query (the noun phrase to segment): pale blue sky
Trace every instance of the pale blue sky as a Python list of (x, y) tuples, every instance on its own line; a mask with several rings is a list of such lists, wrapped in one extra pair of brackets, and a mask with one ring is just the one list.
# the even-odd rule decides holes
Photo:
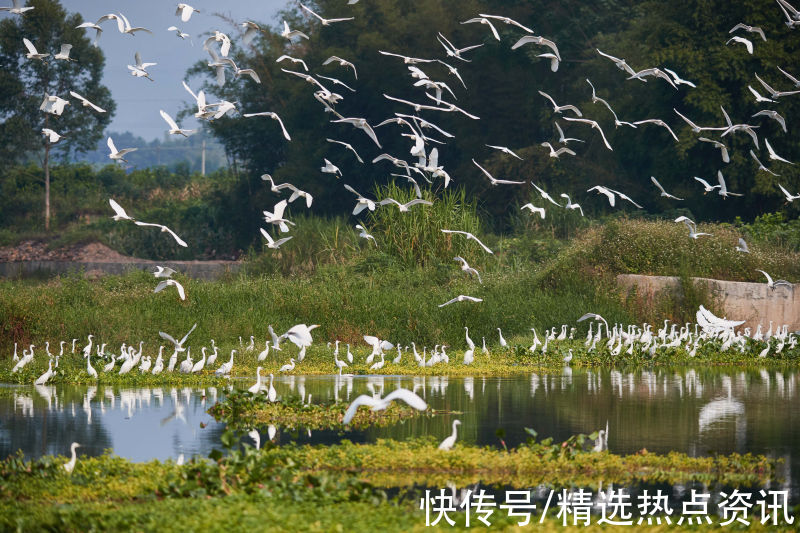
[[(133, 37), (118, 32), (114, 21), (103, 22), (104, 30), (98, 43), (107, 58), (103, 82), (110, 90), (117, 103), (117, 112), (109, 128), (113, 131), (130, 131), (149, 140), (163, 136), (166, 126), (159, 114), (159, 108), (174, 116), (191, 98), (181, 85), (187, 68), (198, 60), (210, 58), (202, 48), (203, 34), (215, 29), (228, 33), (233, 38), (229, 24), (213, 14), (221, 13), (238, 22), (249, 20), (275, 25), (277, 12), (287, 4), (289, 0), (231, 0), (224, 2), (209, 0), (191, 0), (187, 3), (201, 11), (184, 24), (175, 14), (177, 2), (161, 0), (62, 0), (62, 5), (70, 12), (79, 12), (86, 21), (95, 21), (105, 14), (122, 12), (133, 26), (142, 26), (153, 31), (153, 35), (142, 32)], [(140, 51), (143, 61), (159, 63), (147, 70), (155, 81), (132, 77), (127, 68), (127, 64), (133, 64), (135, 51)], [(194, 45), (190, 44), (189, 39), (182, 41), (173, 33), (165, 29), (173, 25), (191, 35)], [(87, 30), (87, 36), (94, 39), (94, 30)], [(187, 121), (184, 127), (197, 127), (194, 123)], [(196, 90), (199, 83), (196, 79), (190, 86)]]

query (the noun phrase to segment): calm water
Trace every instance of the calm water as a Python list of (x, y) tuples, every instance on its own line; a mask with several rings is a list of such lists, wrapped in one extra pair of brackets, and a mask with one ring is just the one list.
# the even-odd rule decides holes
[[(358, 442), (386, 438), (400, 439), (429, 434), (442, 438), (450, 434), (452, 419), (460, 418), (459, 439), (480, 445), (499, 445), (496, 429), (504, 429), (506, 445), (513, 446), (526, 439), (525, 426), (535, 429), (541, 438), (552, 436), (557, 442), (577, 433), (590, 433), (609, 425), (609, 449), (615, 453), (629, 453), (644, 449), (655, 452), (681, 451), (693, 456), (712, 453), (751, 452), (786, 459), (783, 475), (797, 500), (800, 471), (800, 403), (798, 399), (798, 371), (689, 369), (624, 372), (574, 370), (566, 369), (560, 374), (475, 378), (375, 376), (283, 376), (274, 383), (280, 397), (312, 395), (312, 401), (343, 401), (371, 391), (385, 394), (399, 386), (416, 390), (433, 409), (455, 411), (460, 413), (412, 420), (389, 427), (357, 432), (315, 431), (310, 434), (303, 428), (278, 428), (277, 442), (333, 443), (345, 438)], [(198, 389), (164, 387), (146, 388), (51, 386), (0, 386), (0, 457), (22, 450), (26, 456), (37, 457), (44, 454), (66, 455), (72, 440), (82, 443), (81, 453), (94, 456), (110, 448), (118, 455), (137, 461), (206, 455), (218, 445), (223, 426), (204, 412), (226, 391), (214, 388)], [(251, 380), (237, 382), (237, 386), (250, 386)], [(262, 441), (269, 437), (262, 429)]]

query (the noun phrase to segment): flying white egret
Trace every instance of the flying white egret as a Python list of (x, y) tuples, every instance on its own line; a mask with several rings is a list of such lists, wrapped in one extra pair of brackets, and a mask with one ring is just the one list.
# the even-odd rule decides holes
[(0, 7), (0, 11), (7, 11), (11, 14), (16, 14), (21, 15), (27, 11), (35, 9), (33, 6), (25, 7), (22, 0), (12, 0), (12, 7)]
[(567, 202), (564, 208), (574, 210), (578, 209), (581, 214), (581, 216), (585, 216), (580, 205), (576, 203), (572, 203), (570, 198), (568, 194), (563, 193), (559, 196), (566, 198)]
[[(598, 54), (609, 59), (613, 61), (618, 68), (632, 75), (636, 75), (636, 71), (633, 68), (629, 66), (625, 60), (605, 53), (596, 48)], [(640, 78), (638, 78), (642, 81), (647, 81)]]
[(793, 289), (793, 284), (785, 280), (777, 280), (773, 281), (772, 277), (769, 274), (762, 270), (756, 269), (757, 271), (762, 273), (767, 279), (767, 287), (773, 291), (780, 286), (785, 286)]
[(137, 150), (139, 148), (126, 148), (121, 150), (117, 150), (111, 137), (109, 136), (107, 140), (107, 145), (110, 150), (109, 158), (115, 161), (129, 162), (123, 157), (129, 153)]
[(454, 257), (454, 261), (457, 261), (461, 263), (461, 270), (471, 275), (475, 275), (478, 279), (480, 284), (482, 284), (482, 280), (480, 275), (477, 270), (469, 266), (469, 265), (465, 259), (459, 256)]
[(276, 62), (281, 62), (285, 60), (288, 60), (294, 63), (298, 63), (303, 67), (306, 72), (309, 70), (304, 60), (299, 58), (295, 58), (291, 56), (287, 55), (282, 55), (276, 59)]
[(699, 141), (711, 143), (714, 147), (720, 149), (721, 153), (722, 161), (726, 163), (730, 163), (730, 157), (726, 145), (718, 141), (706, 138), (707, 137), (699, 137), (698, 139)]
[(727, 45), (731, 43), (731, 42), (735, 42), (743, 44), (746, 48), (749, 54), (753, 55), (753, 45), (752, 41), (742, 37), (734, 36), (725, 43)]
[(170, 128), (167, 134), (177, 134), (186, 137), (196, 132), (197, 130), (182, 129), (178, 127), (177, 123), (172, 119), (172, 117), (163, 110), (160, 110), (160, 115), (167, 123)]
[(183, 40), (191, 36), (189, 34), (181, 31), (178, 27), (173, 25), (167, 28), (167, 31), (174, 32), (175, 32), (177, 36)]
[(456, 302), (470, 301), (471, 302), (482, 302), (483, 299), (464, 295), (460, 295), (442, 304), (438, 305), (440, 308)]
[(333, 123), (348, 123), (352, 125), (357, 128), (362, 129), (379, 148), (381, 148), (381, 145), (377, 138), (375, 132), (372, 128), (364, 118), (344, 118), (331, 121)]
[(512, 25), (517, 27), (523, 30), (528, 33), (534, 33), (533, 30), (510, 18), (505, 16), (501, 16), (488, 14), (479, 14), (479, 16), (485, 18), (498, 20), (508, 25)]
[(348, 407), (342, 420), (342, 425), (348, 425), (352, 420), (360, 406), (365, 405), (371, 407), (373, 411), (385, 410), (390, 405), (392, 401), (401, 400), (413, 408), (422, 411), (427, 410), (427, 403), (419, 396), (410, 390), (403, 388), (398, 388), (382, 398), (365, 395), (358, 396)]
[(554, 149), (552, 145), (548, 142), (544, 142), (540, 145), (549, 149), (549, 156), (552, 158), (559, 158), (562, 154), (566, 153), (570, 155), (576, 155), (576, 153), (570, 149), (565, 146), (561, 147), (557, 150)]
[(49, 143), (54, 144), (58, 142), (64, 135), (59, 134), (53, 130), (48, 128), (43, 128), (40, 132), (47, 137)]
[(461, 424), (460, 420), (454, 420), (452, 424), (452, 434), (448, 437), (443, 440), (438, 447), (439, 450), (450, 451), (454, 445), (456, 441), (457, 435), (457, 426)]
[(632, 123), (636, 126), (647, 123), (651, 123), (662, 127), (667, 130), (672, 137), (677, 141), (679, 140), (673, 131), (663, 120), (657, 119), (647, 119), (638, 121)]
[(364, 197), (350, 186), (348, 184), (344, 184), (344, 188), (350, 192), (357, 196), (358, 200), (355, 208), (352, 213), (353, 215), (357, 215), (365, 209), (369, 209), (370, 211), (374, 211), (376, 207), (376, 203), (374, 200), (368, 199)]
[(778, 186), (784, 195), (786, 199), (786, 202), (790, 203), (794, 201), (795, 200), (800, 199), (800, 194), (796, 195), (793, 195), (786, 190), (781, 184), (778, 184)]
[(300, 2), (300, 7), (307, 12), (320, 20), (320, 21), (323, 26), (327, 26), (333, 23), (338, 22), (349, 21), (354, 19), (354, 17), (338, 18), (327, 19), (322, 17), (301, 3)]
[(263, 212), (266, 222), (277, 225), (279, 226), (279, 230), (284, 233), (289, 231), (288, 225), (295, 225), (294, 223), (284, 218), (284, 211), (288, 203), (286, 199), (285, 199), (275, 204), (272, 212), (264, 210)]
[(729, 196), (744, 196), (740, 193), (733, 193), (728, 191), (726, 185), (724, 178), (720, 170), (717, 174), (719, 186), (718, 194), (726, 198)]
[(484, 17), (475, 17), (462, 22), (461, 24), (479, 23), (488, 26), (496, 40), (500, 41), (500, 37), (496, 29), (489, 19)]
[(774, 120), (779, 123), (785, 133), (788, 132), (785, 119), (777, 112), (773, 110), (762, 110), (752, 115), (752, 117), (761, 116), (766, 116)]
[(157, 278), (169, 278), (173, 274), (177, 272), (169, 267), (160, 266), (156, 266), (156, 271), (152, 274)]
[(355, 79), (358, 79), (355, 65), (351, 62), (334, 55), (326, 59), (322, 64), (327, 65), (334, 62), (338, 63), (341, 67), (348, 67), (353, 70)]
[(764, 141), (769, 153), (769, 159), (786, 163), (794, 165), (794, 163), (782, 157), (775, 153), (769, 142), (767, 138), (765, 138)]
[(714, 189), (720, 188), (720, 185), (711, 186), (710, 183), (703, 179), (698, 177), (694, 177), (694, 179), (703, 185), (704, 189), (704, 194), (708, 193), (709, 192), (713, 192)]
[(68, 462), (63, 465), (65, 470), (68, 474), (72, 473), (77, 462), (76, 449), (81, 446), (78, 442), (73, 442), (70, 447), (71, 453), (71, 458)]
[(409, 212), (410, 208), (415, 205), (433, 205), (432, 202), (425, 200), (417, 198), (410, 201), (404, 204), (402, 204), (396, 200), (391, 198), (387, 198), (380, 201), (377, 205), (385, 205), (392, 204), (397, 206), (400, 212)]
[(572, 105), (563, 105), (561, 106), (557, 105), (553, 98), (549, 95), (540, 90), (537, 92), (549, 100), (553, 107), (555, 113), (561, 113), (562, 111), (567, 110), (574, 112), (578, 117), (582, 117), (582, 113), (580, 111), (576, 106)]
[(356, 150), (348, 143), (328, 138), (326, 138), (327, 141), (332, 143), (339, 144), (343, 146), (354, 154), (358, 161), (363, 164), (364, 162)]
[(333, 174), (338, 177), (343, 176), (339, 168), (328, 160), (329, 159), (324, 158), (325, 165), (319, 170), (324, 173), (329, 173)]
[(538, 45), (541, 45), (549, 47), (555, 55), (560, 62), (561, 57), (558, 49), (556, 45), (553, 41), (547, 39), (541, 36), (527, 35), (519, 39), (511, 48), (513, 50), (518, 48), (526, 44), (531, 43)]
[(23, 42), (28, 51), (25, 58), (32, 59), (36, 59), (41, 61), (42, 60), (50, 55), (49, 53), (39, 53), (31, 41), (26, 38), (23, 38)]
[(485, 245), (473, 234), (469, 232), (454, 230), (441, 229), (440, 232), (447, 234), (460, 234), (466, 236), (467, 239), (471, 239), (478, 243), (488, 254), (493, 254), (492, 250)]
[(757, 74), (754, 74), (756, 78), (760, 83), (770, 94), (774, 98), (779, 98), (784, 96), (788, 96), (800, 93), (800, 91), (796, 90), (792, 91), (778, 91), (769, 85)]
[(486, 146), (503, 152), (516, 158), (520, 160), (524, 159), (518, 155), (509, 148), (504, 146), (491, 145), (487, 144), (486, 145)]
[(526, 209), (530, 210), (531, 214), (536, 214), (538, 213), (542, 219), (546, 218), (545, 217), (545, 209), (542, 207), (537, 207), (535, 206), (531, 203), (527, 203), (520, 208), (522, 209)]
[(755, 99), (756, 103), (775, 103), (775, 100), (770, 99), (763, 96), (750, 85), (747, 86), (749, 90), (753, 95)]
[(150, 63), (142, 61), (140, 53), (137, 51), (135, 54), (135, 65), (129, 65), (127, 66), (131, 73), (135, 77), (144, 77), (150, 80), (151, 82), (154, 81), (149, 75), (146, 69), (151, 66), (157, 65), (157, 63)]
[(268, 232), (264, 228), (260, 228), (261, 233), (267, 241), (266, 246), (271, 249), (277, 249), (283, 244), (289, 240), (293, 238), (293, 236), (282, 238), (275, 241)]
[(577, 142), (586, 142), (582, 140), (575, 138), (569, 138), (565, 137), (564, 133), (558, 122), (554, 123), (559, 135), (559, 142), (563, 144), (567, 144), (572, 141)]
[(649, 68), (638, 71), (626, 79), (643, 79), (647, 76), (652, 76), (663, 79), (672, 87), (677, 90), (677, 87), (670, 76), (658, 68)]
[(69, 94), (80, 101), (81, 101), (83, 107), (90, 107), (97, 112), (101, 113), (105, 113), (107, 111), (94, 104), (84, 97), (77, 93), (73, 91), (69, 91)]
[(49, 95), (45, 92), (45, 97), (39, 108), (42, 111), (59, 116), (62, 115), (66, 105), (71, 104), (68, 100), (61, 98), (56, 95)]
[(200, 11), (189, 5), (185, 3), (178, 3), (175, 13), (176, 16), (180, 16), (183, 22), (188, 22), (194, 12), (200, 13)]
[(722, 131), (728, 129), (725, 127), (703, 127), (699, 126), (692, 121), (674, 108), (673, 109), (678, 116), (691, 127), (692, 131), (696, 133), (707, 130), (712, 131)]
[(438, 32), (437, 39), (444, 48), (448, 57), (453, 57), (466, 62), (472, 62), (460, 55), (463, 53), (480, 47), (484, 44), (473, 45), (458, 49), (440, 32)]
[(356, 224), (354, 228), (361, 230), (360, 234), (359, 232), (359, 237), (362, 238), (367, 239), (368, 241), (370, 238), (377, 247), (377, 243), (373, 235), (369, 234), (364, 227), (360, 224)]
[(93, 47), (97, 47), (99, 38), (102, 33), (102, 28), (98, 24), (90, 22), (85, 22), (76, 27), (76, 29), (94, 29), (96, 32), (95, 37), (92, 43)]
[(183, 344), (185, 343), (188, 337), (194, 330), (197, 326), (196, 322), (189, 331), (180, 341), (176, 341), (173, 337), (168, 334), (164, 332), (159, 331), (159, 335), (164, 339), (170, 341), (175, 347), (175, 352), (181, 352), (186, 350), (183, 348)]
[(486, 170), (473, 159), (472, 161), (484, 174), (490, 181), (491, 185), (495, 186), (499, 184), (507, 184), (511, 185), (516, 184), (524, 184), (526, 181), (519, 181), (496, 179)]
[(282, 335), (283, 338), (287, 338), (299, 348), (307, 347), (311, 345), (312, 343), (311, 331), (320, 326), (316, 324), (309, 326), (305, 324), (297, 324), (289, 329), (287, 332)]
[(697, 232), (696, 225), (692, 220), (685, 216), (680, 216), (674, 220), (677, 222), (683, 222), (688, 228), (690, 232), (689, 237), (693, 239), (697, 239), (698, 237), (703, 235), (710, 236), (711, 234), (707, 233)]
[(309, 39), (308, 35), (299, 30), (291, 30), (288, 24), (284, 19), (283, 24), (284, 28), (282, 32), (281, 31), (281, 36), (285, 38), (290, 40), (294, 37), (303, 37), (301, 38)]
[(177, 289), (179, 296), (181, 300), (185, 300), (185, 291), (182, 285), (178, 281), (171, 279), (167, 279), (160, 282), (156, 287), (153, 292), (157, 293), (161, 291), (165, 288), (169, 286), (173, 286)]
[(748, 32), (757, 33), (761, 37), (763, 41), (767, 40), (763, 30), (759, 27), (752, 26), (742, 23), (737, 23), (728, 33), (732, 33), (738, 30), (742, 29)]
[(69, 57), (71, 49), (72, 49), (73, 45), (69, 44), (61, 44), (59, 52), (53, 55), (54, 60), (76, 61)]
[(677, 73), (669, 69), (665, 68), (663, 70), (667, 72), (670, 76), (671, 75), (676, 86), (681, 84), (686, 85), (693, 88), (697, 88), (695, 84), (687, 80), (682, 79)]
[(567, 121), (578, 122), (584, 123), (589, 125), (593, 128), (598, 130), (602, 138), (605, 145), (609, 150), (613, 150), (611, 146), (608, 142), (601, 127), (596, 121), (582, 118), (563, 117), (563, 119)]
[(168, 233), (174, 238), (178, 245), (184, 247), (188, 247), (188, 244), (184, 241), (173, 231), (169, 228), (167, 226), (155, 223), (148, 223), (136, 220), (135, 224), (139, 226), (157, 227), (161, 229), (159, 231)]
[(773, 175), (774, 176), (778, 177), (779, 175), (769, 169), (765, 166), (763, 164), (758, 158), (755, 153), (751, 149), (749, 152), (751, 156), (755, 161), (758, 165), (758, 171), (764, 171), (769, 173)]
[(738, 251), (744, 253), (750, 253), (749, 247), (748, 246), (746, 242), (743, 238), (739, 238), (737, 246), (735, 247), (736, 251)]
[(661, 185), (656, 179), (655, 177), (651, 176), (651, 181), (660, 191), (660, 196), (681, 201), (684, 200), (671, 194), (667, 193)]

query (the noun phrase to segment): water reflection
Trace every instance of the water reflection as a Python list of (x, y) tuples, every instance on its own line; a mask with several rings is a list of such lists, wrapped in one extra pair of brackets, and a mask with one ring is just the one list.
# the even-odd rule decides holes
[[(279, 399), (298, 397), (304, 402), (348, 402), (361, 394), (385, 395), (402, 385), (423, 397), (433, 410), (448, 413), (406, 420), (392, 426), (361, 431), (308, 431), (304, 428), (258, 427), (260, 444), (269, 439), (281, 443), (292, 441), (330, 444), (345, 438), (359, 443), (384, 438), (402, 439), (432, 434), (438, 441), (450, 434), (452, 420), (460, 418), (459, 440), (481, 445), (500, 445), (495, 431), (502, 427), (506, 444), (513, 447), (527, 439), (526, 426), (535, 429), (541, 437), (560, 441), (578, 433), (589, 433), (609, 426), (608, 446), (613, 453), (633, 453), (645, 448), (652, 452), (682, 451), (691, 455), (738, 452), (761, 453), (786, 459), (784, 477), (797, 498), (797, 484), (793, 482), (800, 472), (800, 404), (797, 400), (797, 371), (712, 369), (584, 370), (567, 368), (556, 374), (533, 373), (508, 377), (386, 376), (279, 376), (273, 381)], [(83, 443), (82, 453), (97, 454), (110, 447), (118, 455), (139, 461), (208, 454), (218, 443), (223, 428), (205, 412), (226, 391), (216, 389), (41, 386), (0, 386), (0, 457), (22, 449), (26, 455), (65, 454), (72, 440)], [(249, 387), (253, 380), (239, 380), (235, 386)]]

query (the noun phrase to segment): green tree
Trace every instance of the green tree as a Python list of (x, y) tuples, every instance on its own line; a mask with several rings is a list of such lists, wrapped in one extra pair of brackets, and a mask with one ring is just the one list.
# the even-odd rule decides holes
[[(95, 147), (112, 117), (115, 106), (108, 89), (100, 84), (105, 57), (76, 26), (83, 22), (79, 14), (68, 14), (57, 0), (29, 0), (28, 5), (34, 9), (0, 22), (0, 93), (3, 97), (0, 101), (0, 161), (7, 164), (34, 157), (39, 158), (44, 171), (45, 199), (44, 217), (45, 229), (50, 230), (50, 159), (57, 154), (66, 159), (71, 153), (87, 151)], [(41, 111), (40, 107), (46, 95), (55, 95), (70, 101), (61, 116)], [(51, 53), (45, 60), (26, 59), (23, 38), (29, 39), (40, 53)], [(69, 95), (70, 90), (80, 94), (107, 112), (99, 113), (83, 105)], [(55, 60), (52, 55), (59, 52), (62, 44), (71, 44), (70, 60)], [(42, 128), (50, 128), (65, 137), (56, 143), (51, 143), (48, 137), (42, 134)]]

